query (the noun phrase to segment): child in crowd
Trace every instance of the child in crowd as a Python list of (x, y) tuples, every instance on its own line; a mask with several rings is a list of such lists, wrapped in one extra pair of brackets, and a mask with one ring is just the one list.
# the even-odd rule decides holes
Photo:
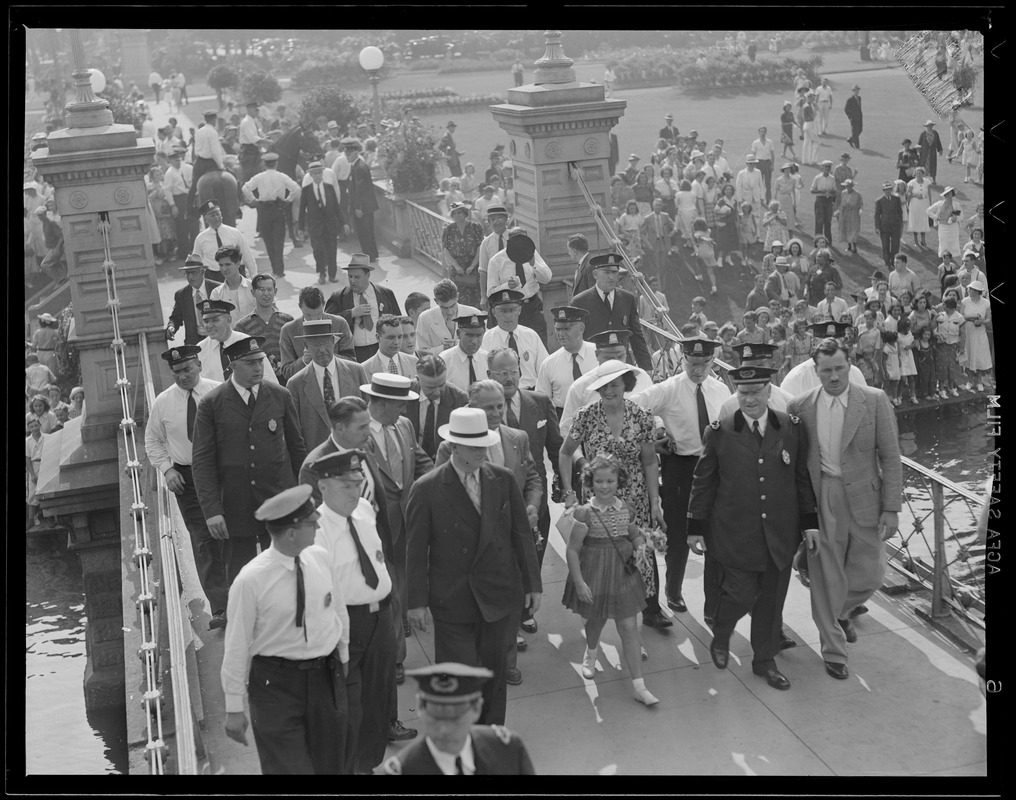
[(735, 339), (740, 343), (760, 344), (765, 342), (766, 332), (757, 326), (757, 316), (755, 311), (750, 310), (746, 310), (743, 315), (744, 329), (737, 333)]
[(937, 393), (935, 355), (935, 340), (931, 327), (927, 326), (920, 329), (919, 336), (913, 349), (916, 372), (916, 395), (920, 401), (935, 399)]
[(883, 343), (882, 352), (883, 358), (882, 367), (884, 379), (883, 384), (883, 389), (889, 397), (893, 406), (899, 407), (901, 403), (899, 392), (901, 373), (901, 367), (898, 344), (898, 335), (896, 331), (886, 330), (881, 333)]
[(779, 386), (789, 370), (790, 357), (788, 351), (788, 343), (786, 335), (786, 329), (782, 324), (776, 323), (770, 327), (772, 342), (776, 347), (771, 358), (771, 363), (773, 368), (777, 369), (777, 374), (773, 376), (772, 380), (773, 384)]
[(696, 232), (693, 234), (695, 245), (695, 253), (699, 274), (701, 276), (703, 268), (709, 277), (711, 288), (710, 292), (713, 296), (718, 292), (715, 271), (717, 265), (714, 241), (707, 232)]
[(917, 373), (913, 351), (914, 343), (914, 336), (911, 331), (911, 324), (908, 318), (898, 319), (897, 330), (899, 356), (900, 360), (901, 388), (900, 394), (909, 398), (911, 403), (917, 404), (915, 381)]
[(810, 359), (813, 347), (813, 339), (808, 330), (808, 322), (804, 319), (794, 317), (792, 321), (793, 336), (788, 340), (787, 351), (789, 359), (789, 367), (792, 368)]
[(764, 251), (769, 251), (773, 241), (785, 242), (789, 239), (787, 227), (787, 215), (781, 210), (779, 201), (775, 200), (769, 203), (767, 212), (762, 216), (762, 227), (764, 231)]
[(736, 365), (739, 363), (732, 348), (737, 331), (732, 323), (727, 322), (719, 328), (720, 352), (720, 358), (725, 362), (732, 365)]
[(738, 239), (741, 249), (742, 262), (747, 268), (748, 274), (754, 274), (754, 268), (750, 261), (752, 246), (758, 241), (758, 232), (757, 223), (752, 211), (752, 203), (743, 203), (741, 207), (741, 214), (738, 219)]
[(700, 329), (704, 327), (708, 319), (704, 312), (706, 301), (704, 297), (696, 296), (691, 303), (692, 308), (691, 319), (697, 321)]
[(939, 392), (941, 399), (948, 399), (950, 394), (954, 397), (959, 397), (959, 388), (965, 381), (958, 359), (961, 337), (961, 329), (965, 321), (957, 309), (956, 297), (950, 293), (943, 302), (943, 309), (936, 317), (936, 339), (935, 360)]

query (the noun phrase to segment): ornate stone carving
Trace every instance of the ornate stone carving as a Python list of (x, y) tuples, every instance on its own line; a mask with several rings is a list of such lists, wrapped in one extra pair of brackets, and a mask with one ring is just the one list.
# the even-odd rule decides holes
[(75, 191), (69, 196), (68, 201), (71, 206), (72, 207), (79, 210), (85, 208), (88, 203), (88, 195), (82, 191)]
[(512, 156), (515, 156), (517, 152), (517, 145), (516, 140), (512, 139), (510, 143), (510, 152)]
[(116, 203), (122, 205), (126, 205), (130, 203), (133, 197), (132, 191), (124, 186), (120, 186), (114, 192), (113, 197)]
[(527, 160), (531, 160), (531, 146), (529, 142), (527, 142), (524, 149), (525, 153), (525, 157)]
[(586, 154), (590, 155), (594, 155), (599, 151), (600, 145), (599, 140), (594, 137), (589, 137), (583, 144), (583, 149)]
[(561, 153), (561, 146), (559, 142), (552, 141), (545, 146), (545, 153), (549, 158), (556, 159), (560, 157)]

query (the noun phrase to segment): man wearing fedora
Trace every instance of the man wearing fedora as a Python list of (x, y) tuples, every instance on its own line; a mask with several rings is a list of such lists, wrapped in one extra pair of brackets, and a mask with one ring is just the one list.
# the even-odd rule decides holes
[(446, 131), (439, 143), (438, 148), (445, 154), (451, 177), (459, 177), (463, 174), (459, 157), (464, 154), (457, 150), (453, 137), (456, 127), (456, 123), (449, 121), (446, 127)]
[(329, 438), (333, 427), (328, 414), (329, 407), (340, 398), (350, 396), (360, 396), (360, 386), (369, 380), (361, 364), (335, 357), (334, 346), (340, 335), (334, 332), (332, 321), (328, 319), (304, 320), (302, 334), (293, 337), (297, 345), (306, 349), (311, 361), (288, 379), (287, 388), (293, 397), (307, 449), (312, 450)]
[(307, 321), (326, 319), (331, 320), (333, 333), (338, 335), (334, 349), (335, 354), (345, 359), (355, 360), (352, 332), (347, 321), (338, 315), (325, 312), (325, 298), (320, 288), (316, 284), (302, 288), (298, 295), (298, 306), (303, 315), (284, 325), (280, 333), (280, 375), (288, 379), (313, 360), (302, 342), (295, 338), (305, 333), (303, 326)]
[(167, 338), (171, 340), (182, 326), (185, 332), (184, 344), (191, 345), (196, 344), (207, 335), (201, 315), (198, 310), (201, 303), (210, 297), (210, 293), (216, 284), (205, 279), (205, 264), (195, 253), (187, 256), (183, 266), (178, 268), (183, 271), (187, 282), (185, 286), (174, 293), (174, 304), (167, 327)]
[(323, 181), (325, 169), (321, 161), (316, 160), (309, 163), (308, 168), (311, 184), (301, 192), (301, 197), (298, 226), (302, 230), (308, 230), (318, 276), (318, 283), (324, 285), (326, 280), (337, 283), (337, 243), (339, 233), (344, 229), (348, 229), (340, 208), (340, 198), (334, 185)]
[(507, 231), (505, 247), (492, 256), (488, 264), (484, 297), (489, 297), (502, 290), (509, 289), (521, 292), (522, 309), (519, 316), (519, 324), (534, 330), (546, 347), (547, 340), (547, 328), (543, 310), (541, 287), (552, 279), (551, 269), (536, 250), (535, 244), (522, 227), (516, 227)]
[(626, 185), (631, 186), (635, 184), (638, 175), (640, 171), (638, 165), (641, 159), (637, 154), (633, 153), (628, 156), (628, 165), (622, 174), (624, 178)]
[(461, 408), (451, 412), (449, 424), (438, 430), (447, 443), (448, 461), (414, 483), (407, 509), (407, 566), (410, 623), (424, 632), (433, 614), (436, 662), (452, 661), (490, 669), (494, 676), (483, 690), (483, 707), (479, 720), (482, 724), (504, 724), (506, 705), (506, 679), (508, 647), (515, 634), (513, 622), (518, 608), (526, 607), (532, 615), (541, 606), (542, 586), (528, 512), (514, 475), (507, 469), (488, 462), (488, 448), (501, 442), (501, 437), (488, 429), (488, 416), (481, 408)]
[(335, 292), (329, 297), (325, 307), (326, 312), (342, 316), (350, 326), (353, 334), (353, 343), (357, 361), (362, 363), (377, 352), (378, 343), (375, 331), (375, 321), (383, 314), (402, 315), (401, 309), (392, 290), (375, 284), (369, 278), (375, 267), (371, 262), (370, 256), (364, 253), (353, 253), (348, 264), (342, 268), (347, 274), (348, 286)]
[(937, 157), (944, 151), (940, 136), (936, 130), (934, 121), (928, 119), (924, 125), (924, 130), (919, 136), (917, 144), (919, 151), (920, 166), (925, 168), (933, 184), (937, 184)]
[(232, 369), (230, 377), (208, 393), (198, 406), (194, 425), (193, 474), (199, 502), (209, 531), (215, 539), (226, 540), (229, 581), (233, 580), (242, 566), (255, 557), (257, 546), (268, 548), (269, 540), (264, 524), (255, 518), (255, 512), (265, 500), (296, 484), (296, 475), (307, 453), (294, 403), (288, 389), (262, 379), (267, 368), (262, 337), (244, 337), (224, 349)]
[(664, 139), (670, 144), (676, 144), (679, 136), (679, 130), (673, 124), (674, 116), (670, 112), (664, 116), (665, 124), (658, 132), (658, 138)]
[(374, 231), (374, 213), (379, 209), (370, 169), (360, 156), (362, 145), (358, 140), (352, 137), (346, 137), (341, 141), (350, 167), (349, 179), (348, 206), (361, 250), (368, 255), (370, 262), (376, 265), (379, 254)]
[(863, 129), (863, 116), (860, 93), (861, 87), (855, 84), (851, 90), (851, 94), (847, 99), (844, 107), (844, 111), (850, 123), (851, 129), (851, 134), (847, 141), (849, 145), (857, 149), (860, 149), (859, 137)]
[(882, 187), (883, 195), (875, 202), (874, 213), (874, 227), (881, 240), (883, 261), (887, 268), (891, 268), (893, 264), (893, 258), (899, 251), (900, 243), (904, 222), (904, 212), (901, 199), (893, 191), (893, 183), (887, 180)]
[(765, 198), (765, 184), (761, 173), (757, 168), (758, 158), (752, 153), (748, 153), (745, 157), (745, 168), (739, 171), (735, 179), (735, 193), (734, 198), (740, 207), (749, 202), (752, 208), (751, 212), (758, 228), (761, 215), (760, 211)]

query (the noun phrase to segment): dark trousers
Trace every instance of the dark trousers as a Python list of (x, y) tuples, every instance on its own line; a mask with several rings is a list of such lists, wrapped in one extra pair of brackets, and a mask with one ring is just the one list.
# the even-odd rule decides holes
[(283, 255), (286, 233), (286, 216), (289, 210), (288, 204), (283, 201), (258, 202), (259, 225), (263, 241), (265, 245), (273, 274), (280, 276), (284, 274), (285, 268)]
[(161, 92), (161, 85), (157, 83), (152, 83), (151, 86), (154, 92), (155, 96), (155, 102), (158, 103), (160, 102)]
[(311, 236), (311, 245), (317, 273), (325, 275), (327, 269), (327, 275), (330, 280), (334, 280), (337, 275), (337, 234), (333, 232), (328, 232)]
[(350, 622), (349, 662), (346, 686), (348, 702), (345, 767), (347, 773), (368, 772), (382, 762), (387, 745), (389, 686), (394, 684), (395, 657), (392, 624), (392, 608), (388, 605), (372, 613), (364, 606), (347, 606)]
[(251, 663), (248, 686), (252, 728), (263, 774), (343, 774), (348, 710), (340, 664), (337, 659), (331, 659), (321, 668), (302, 670), (282, 666), (272, 660), (255, 656)]
[(513, 72), (514, 84), (517, 87), (523, 85), (524, 73), (517, 73)]
[(764, 183), (766, 196), (766, 203), (771, 202), (771, 183), (773, 171), (773, 162), (770, 160), (759, 160), (757, 166), (762, 175)]
[(373, 212), (369, 211), (364, 211), (360, 217), (354, 212), (352, 217), (357, 237), (361, 251), (369, 256), (371, 261), (376, 261), (379, 255), (375, 237)]
[(174, 464), (173, 468), (181, 474), (184, 482), (184, 490), (180, 495), (175, 495), (177, 504), (190, 536), (195, 563), (200, 584), (209, 604), (209, 609), (212, 614), (226, 610), (230, 580), (227, 574), (227, 567), (230, 556), (230, 539), (218, 540), (211, 536), (198, 500), (190, 466)]
[(243, 179), (239, 181), (241, 186), (248, 181), (255, 175), (261, 172), (263, 168), (261, 164), (260, 149), (255, 145), (241, 145), (241, 151), (239, 157), (239, 162)]
[[(682, 595), (682, 588), (689, 550), (687, 542), (687, 513), (693, 474), (698, 457), (669, 454), (661, 458), (661, 503), (667, 528), (667, 547), (666, 560), (667, 572), (666, 595), (675, 600)], [(647, 607), (654, 611), (659, 608), (660, 593), (658, 584), (656, 596), (647, 599)]]
[(833, 240), (832, 237), (832, 219), (834, 203), (834, 199), (822, 196), (816, 196), (815, 201), (815, 235), (821, 234), (825, 236), (831, 245)]
[(231, 585), (242, 568), (258, 554), (258, 545), (263, 551), (271, 544), (267, 533), (255, 537), (251, 536), (232, 536), (224, 542), (224, 550), (227, 567), (228, 584)]
[(893, 260), (895, 256), (899, 251), (901, 234), (900, 228), (896, 227), (888, 230), (884, 225), (880, 231), (880, 235), (882, 246), (882, 253), (885, 266), (891, 268), (893, 267)]
[(860, 149), (859, 135), (861, 134), (862, 124), (858, 121), (852, 120), (850, 121), (851, 127), (851, 135), (847, 143), (852, 143), (856, 148)]
[(532, 328), (536, 332), (546, 347), (547, 342), (547, 325), (543, 310), (542, 298), (538, 294), (523, 302), (519, 318), (519, 324)]
[(474, 622), (452, 622), (440, 619), (434, 619), (435, 660), (439, 663), (448, 661), (489, 668), (495, 675), (483, 686), (483, 710), (478, 721), (480, 725), (505, 724), (507, 690), (506, 675), (508, 644), (515, 638), (518, 612), (513, 612), (491, 623), (480, 619)]
[[(736, 624), (745, 614), (752, 614), (750, 635), (753, 652), (752, 669), (762, 669), (775, 665), (774, 657), (779, 648), (783, 605), (788, 591), (791, 569), (789, 564), (781, 570), (769, 557), (766, 571), (762, 572), (739, 569), (718, 563), (716, 567), (719, 580), (719, 590), (713, 627), (714, 639), (720, 646), (727, 646)], [(707, 563), (711, 560), (707, 553), (706, 559)]]
[(184, 104), (189, 104), (189, 98), (188, 98), (186, 86), (181, 86), (181, 102)]
[(175, 219), (177, 247), (177, 255), (184, 258), (192, 252), (194, 241), (198, 233), (198, 219), (188, 216), (188, 194), (182, 194), (173, 196), (178, 213)]
[(355, 357), (358, 363), (362, 363), (369, 359), (377, 352), (379, 345), (375, 343), (371, 345), (361, 346), (354, 346)]

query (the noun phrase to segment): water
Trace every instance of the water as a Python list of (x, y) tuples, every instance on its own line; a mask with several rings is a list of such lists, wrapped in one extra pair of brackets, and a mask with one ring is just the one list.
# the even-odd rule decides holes
[[(57, 555), (29, 553), (27, 557), (27, 600), (26, 604), (27, 670), (26, 697), (28, 709), (46, 708), (46, 714), (28, 714), (26, 737), (27, 765), (29, 774), (127, 774), (127, 754), (124, 709), (86, 714), (82, 686), (85, 664), (85, 637), (82, 582), (77, 557), (65, 552)], [(901, 419), (900, 441), (903, 454), (980, 496), (992, 467), (989, 457), (994, 447), (986, 426), (984, 405), (970, 406), (967, 411), (955, 406)], [(965, 503), (954, 509), (947, 509), (947, 516), (961, 535), (948, 546), (969, 542), (973, 536)], [(913, 553), (923, 553), (923, 543), (916, 536), (911, 543)], [(921, 499), (916, 503), (923, 508), (931, 502)], [(925, 534), (931, 539), (930, 521)], [(62, 743), (59, 749), (53, 747), (54, 740)]]
[(86, 660), (84, 598), (81, 570), (77, 556), (64, 552), (26, 553), (26, 774), (46, 775), (127, 774), (126, 720), (124, 707), (86, 713), (82, 683)]

